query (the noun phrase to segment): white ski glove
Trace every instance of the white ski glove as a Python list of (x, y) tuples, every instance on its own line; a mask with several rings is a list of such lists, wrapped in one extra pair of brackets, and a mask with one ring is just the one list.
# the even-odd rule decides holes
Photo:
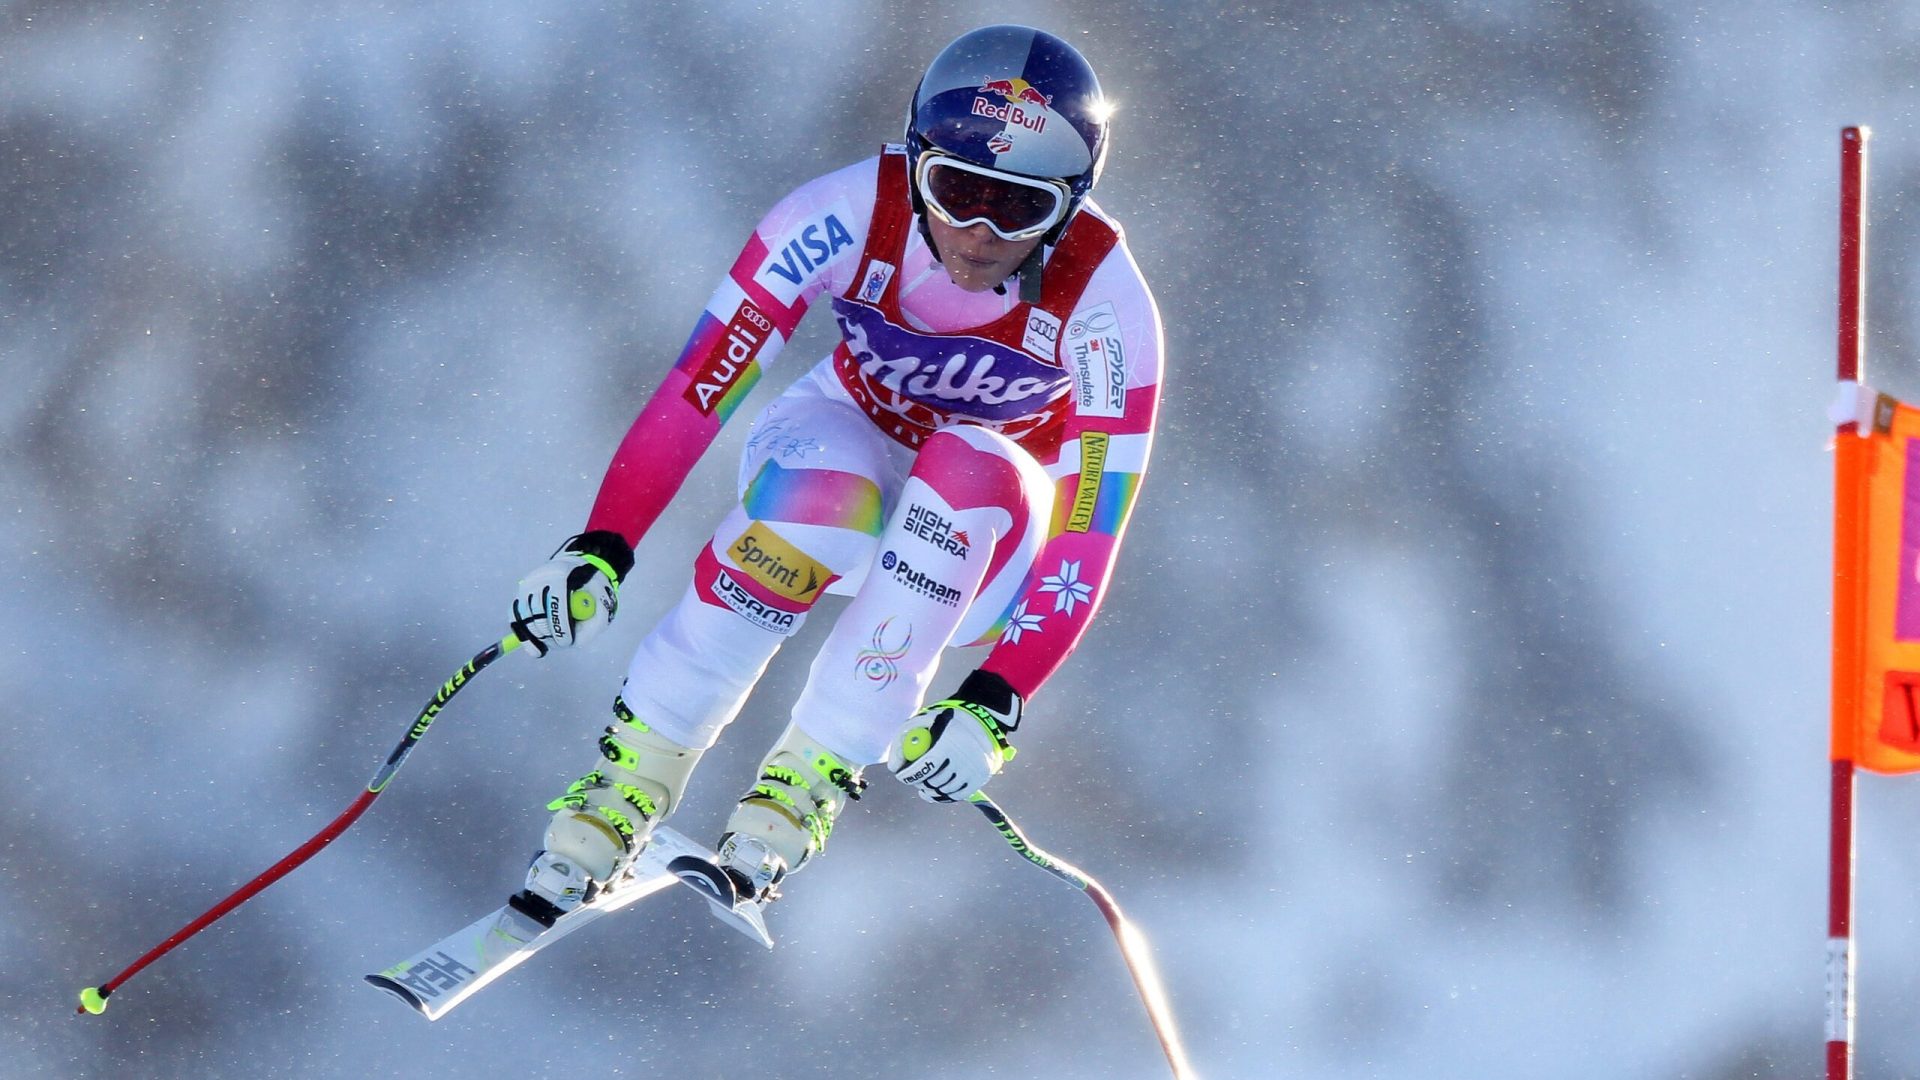
[(1000, 676), (978, 669), (967, 677), (953, 696), (923, 708), (913, 716), (888, 747), (885, 764), (895, 776), (915, 789), (923, 800), (939, 803), (963, 802), (969, 794), (982, 788), (1016, 752), (1007, 737), (1019, 727), (1022, 705), (1021, 697)]
[(608, 531), (591, 531), (567, 539), (549, 561), (526, 575), (519, 583), (519, 592), (513, 604), (512, 630), (541, 657), (554, 647), (564, 647), (587, 642), (615, 618), (619, 585), (633, 565), (633, 551), (621, 535)]

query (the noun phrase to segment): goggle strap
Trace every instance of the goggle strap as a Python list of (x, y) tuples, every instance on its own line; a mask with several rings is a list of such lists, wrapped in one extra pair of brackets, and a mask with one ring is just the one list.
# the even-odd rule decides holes
[(1039, 305), (1042, 295), (1043, 251), (1045, 247), (1044, 243), (1035, 245), (1017, 271), (1019, 282), (1019, 297), (1021, 301), (1030, 305)]

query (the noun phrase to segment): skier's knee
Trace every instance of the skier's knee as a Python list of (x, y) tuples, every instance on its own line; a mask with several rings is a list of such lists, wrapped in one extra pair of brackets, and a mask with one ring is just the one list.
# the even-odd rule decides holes
[(953, 508), (996, 506), (1011, 510), (1027, 501), (1020, 461), (1026, 453), (1004, 436), (982, 428), (968, 426), (940, 429), (927, 438), (915, 460), (910, 475), (926, 484)]

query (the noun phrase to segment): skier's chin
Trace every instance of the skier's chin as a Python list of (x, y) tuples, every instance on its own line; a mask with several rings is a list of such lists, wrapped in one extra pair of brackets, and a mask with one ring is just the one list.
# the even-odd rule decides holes
[(985, 292), (1000, 286), (1012, 277), (1038, 240), (1015, 242), (1002, 240), (988, 233), (986, 225), (975, 225), (973, 233), (950, 226), (934, 217), (928, 221), (940, 260), (956, 286), (967, 292)]
[(988, 267), (977, 267), (966, 265), (957, 260), (949, 259), (947, 265), (950, 279), (962, 290), (973, 293), (985, 292), (1000, 286), (1011, 277), (1011, 271), (994, 266)]

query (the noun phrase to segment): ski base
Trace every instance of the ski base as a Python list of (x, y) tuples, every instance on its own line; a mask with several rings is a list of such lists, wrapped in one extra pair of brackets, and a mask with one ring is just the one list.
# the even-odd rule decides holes
[[(680, 882), (687, 885), (707, 900), (716, 917), (770, 949), (773, 945), (758, 904), (733, 897), (730, 880), (717, 867), (714, 854), (672, 829), (658, 826), (624, 882), (547, 924), (509, 903), (400, 963), (365, 977), (368, 983), (397, 997), (429, 1020), (437, 1020), (542, 949), (594, 921)], [(725, 894), (718, 893), (715, 880), (725, 883)]]

